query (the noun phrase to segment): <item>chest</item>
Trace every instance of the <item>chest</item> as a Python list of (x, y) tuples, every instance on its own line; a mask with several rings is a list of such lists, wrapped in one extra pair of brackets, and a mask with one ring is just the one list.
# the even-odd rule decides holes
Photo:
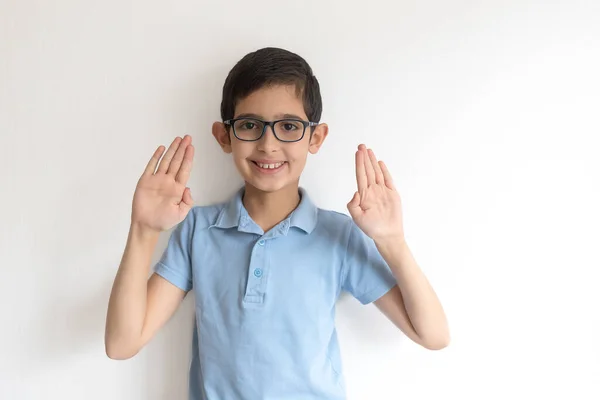
[(290, 313), (303, 314), (314, 317), (329, 316), (339, 295), (343, 252), (343, 246), (332, 238), (311, 236), (302, 232), (290, 231), (286, 236), (274, 236), (253, 234), (232, 230), (209, 230), (200, 238), (196, 239), (192, 249), (192, 265), (194, 290), (197, 306), (204, 310), (220, 309), (227, 313), (237, 309), (241, 312), (262, 313), (275, 318), (284, 317)]

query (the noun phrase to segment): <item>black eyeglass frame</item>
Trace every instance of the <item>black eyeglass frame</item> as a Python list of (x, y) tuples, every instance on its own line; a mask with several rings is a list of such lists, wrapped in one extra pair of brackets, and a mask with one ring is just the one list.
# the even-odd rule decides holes
[[(223, 121), (224, 124), (232, 127), (233, 132), (235, 137), (239, 140), (247, 142), (251, 142), (260, 140), (264, 135), (266, 131), (267, 126), (270, 126), (273, 133), (277, 140), (287, 143), (297, 142), (303, 139), (307, 127), (314, 127), (319, 124), (315, 122), (308, 121), (292, 118), (287, 118), (271, 121), (267, 121), (255, 118), (240, 117), (242, 118), (236, 118), (230, 119)], [(283, 140), (276, 135), (275, 128), (275, 124), (283, 121), (287, 121), (300, 122), (303, 126), (303, 130), (302, 134), (299, 139), (293, 140)], [(249, 121), (255, 121), (259, 122), (263, 124), (263, 129), (260, 135), (255, 139), (243, 139), (238, 136), (235, 130), (235, 122), (240, 120)]]

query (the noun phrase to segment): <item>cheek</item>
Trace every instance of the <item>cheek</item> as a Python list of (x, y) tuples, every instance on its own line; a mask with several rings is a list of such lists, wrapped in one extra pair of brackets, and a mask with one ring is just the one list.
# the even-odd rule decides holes
[(294, 165), (302, 167), (306, 162), (307, 157), (308, 153), (308, 149), (304, 146), (298, 146), (298, 148), (292, 149), (291, 150), (288, 154), (287, 158), (294, 163)]
[(235, 141), (232, 145), (232, 153), (236, 161), (243, 161), (252, 154), (252, 147), (244, 143), (240, 143), (239, 141)]

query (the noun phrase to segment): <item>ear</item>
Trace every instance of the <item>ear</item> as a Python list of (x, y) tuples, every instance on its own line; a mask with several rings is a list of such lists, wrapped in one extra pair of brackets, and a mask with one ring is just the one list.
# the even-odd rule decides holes
[(316, 154), (320, 148), (328, 134), (328, 128), (327, 124), (323, 123), (316, 126), (314, 131), (310, 139), (309, 148), (309, 152), (312, 154)]
[(220, 122), (214, 122), (212, 126), (212, 133), (218, 143), (224, 152), (228, 154), (232, 152), (231, 144), (230, 135), (224, 123)]

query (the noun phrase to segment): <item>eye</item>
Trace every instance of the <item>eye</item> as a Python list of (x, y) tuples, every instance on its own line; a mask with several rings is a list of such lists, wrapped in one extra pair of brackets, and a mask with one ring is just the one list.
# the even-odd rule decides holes
[(251, 130), (258, 129), (259, 127), (257, 123), (257, 121), (251, 120), (238, 120), (235, 125), (236, 130)]
[(281, 122), (281, 126), (283, 130), (289, 132), (301, 129), (302, 124), (300, 122), (287, 120)]

